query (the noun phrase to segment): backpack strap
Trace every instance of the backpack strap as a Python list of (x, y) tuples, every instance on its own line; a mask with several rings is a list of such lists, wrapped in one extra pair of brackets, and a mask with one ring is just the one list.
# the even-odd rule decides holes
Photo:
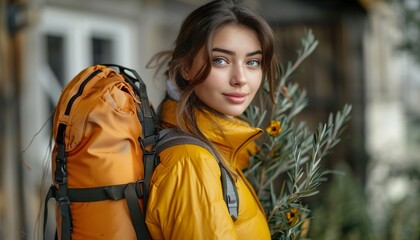
[(67, 126), (66, 124), (60, 123), (58, 127), (58, 131), (56, 141), (57, 147), (58, 149), (56, 159), (56, 169), (54, 175), (55, 182), (58, 184), (58, 188), (55, 193), (55, 196), (59, 204), (62, 217), (61, 226), (61, 240), (70, 240), (72, 231), (72, 220), (70, 208), (70, 201), (68, 196), (67, 177), (67, 158), (65, 150), (65, 133)]
[(231, 217), (235, 222), (238, 218), (239, 200), (236, 186), (234, 185), (234, 181), (232, 177), (223, 166), (222, 166), (219, 161), (219, 165), (221, 169), (221, 179), (224, 197), (224, 199), (227, 205)]
[(149, 234), (145, 221), (145, 214), (141, 211), (140, 206), (138, 200), (138, 195), (136, 194), (135, 185), (133, 184), (128, 184), (124, 191), (124, 193), (129, 210), (134, 229), (138, 240), (144, 239), (148, 239)]
[[(214, 152), (212, 148), (206, 143), (191, 135), (174, 128), (167, 128), (169, 129), (164, 129), (159, 132), (159, 139), (156, 148), (156, 158), (162, 150), (163, 150), (176, 145), (188, 144), (192, 144), (200, 146), (204, 148), (210, 152), (215, 158), (219, 164), (221, 171), (221, 177), (222, 187), (224, 199), (227, 205), (230, 215), (235, 222), (238, 217), (239, 200), (238, 195), (237, 189), (235, 185), (232, 177), (221, 163), (221, 161)], [(155, 162), (155, 166), (159, 163)]]

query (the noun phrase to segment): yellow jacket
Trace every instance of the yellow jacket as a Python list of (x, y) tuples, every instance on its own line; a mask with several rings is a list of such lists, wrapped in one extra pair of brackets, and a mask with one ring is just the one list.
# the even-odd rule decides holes
[[(182, 145), (169, 148), (160, 153), (160, 162), (153, 174), (150, 185), (150, 193), (147, 205), (146, 222), (153, 239), (178, 239), (182, 240), (221, 239), (225, 240), (234, 239), (242, 239), (259, 240), (270, 239), (270, 233), (264, 212), (254, 191), (239, 167), (244, 167), (244, 158), (237, 162), (239, 155), (244, 156), (243, 152), (246, 147), (262, 134), (262, 130), (253, 128), (238, 119), (229, 120), (214, 116), (209, 120), (205, 116), (198, 114), (197, 118), (198, 124), (203, 133), (216, 145), (224, 156), (232, 170), (238, 174), (236, 185), (239, 197), (239, 212), (237, 221), (233, 222), (229, 214), (222, 192), (220, 167), (212, 155), (201, 147), (193, 145)], [(175, 114), (176, 102), (168, 99), (163, 105), (163, 120), (176, 126)], [(217, 121), (224, 131), (224, 136), (220, 136), (212, 127), (212, 120)]]

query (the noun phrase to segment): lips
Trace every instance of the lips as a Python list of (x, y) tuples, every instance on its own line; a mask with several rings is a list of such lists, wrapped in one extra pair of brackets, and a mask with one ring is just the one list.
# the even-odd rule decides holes
[(235, 104), (240, 104), (244, 102), (245, 102), (246, 99), (248, 94), (244, 93), (225, 93), (227, 94), (223, 94), (228, 101)]

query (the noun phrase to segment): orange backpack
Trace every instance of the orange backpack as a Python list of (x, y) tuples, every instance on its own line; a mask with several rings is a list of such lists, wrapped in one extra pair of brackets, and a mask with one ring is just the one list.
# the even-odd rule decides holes
[[(70, 81), (63, 91), (56, 107), (53, 125), (53, 135), (55, 142), (52, 154), (52, 169), (53, 183), (46, 197), (44, 215), (44, 238), (48, 213), (47, 202), (53, 197), (56, 201), (56, 221), (57, 225), (56, 238), (64, 240), (74, 239), (148, 239), (148, 231), (144, 219), (144, 214), (150, 178), (155, 167), (159, 162), (157, 157), (160, 151), (174, 145), (183, 144), (196, 144), (212, 151), (206, 144), (191, 136), (173, 129), (166, 129), (160, 132), (156, 131), (155, 115), (147, 97), (146, 86), (135, 71), (118, 65), (97, 65), (85, 69)], [(226, 170), (221, 165), (222, 175), (221, 179), (225, 198), (233, 220), (237, 218), (238, 205), (236, 187)]]

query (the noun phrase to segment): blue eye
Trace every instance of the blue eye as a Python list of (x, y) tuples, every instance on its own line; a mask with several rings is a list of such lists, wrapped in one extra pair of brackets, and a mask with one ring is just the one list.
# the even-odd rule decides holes
[(225, 59), (221, 58), (215, 58), (212, 60), (214, 64), (219, 65), (223, 65), (227, 64), (227, 61)]
[(260, 62), (259, 60), (250, 60), (249, 62), (248, 60), (248, 65), (249, 65), (253, 67), (259, 67), (261, 63)]

